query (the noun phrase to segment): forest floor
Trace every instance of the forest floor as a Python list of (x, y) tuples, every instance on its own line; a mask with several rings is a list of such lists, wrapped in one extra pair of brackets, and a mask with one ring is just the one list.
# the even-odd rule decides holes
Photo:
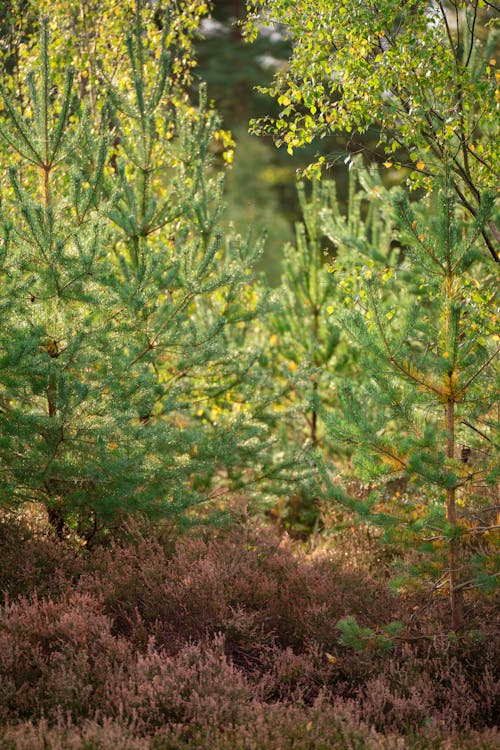
[[(0, 520), (0, 747), (4, 750), (186, 750), (478, 750), (499, 750), (500, 736), (494, 724), (498, 709), (498, 679), (494, 669), (499, 647), (492, 601), (476, 596), (467, 601), (468, 631), (461, 636), (450, 633), (446, 596), (429, 603), (421, 590), (392, 594), (388, 586), (390, 556), (366, 531), (351, 529), (321, 540), (312, 553), (269, 524), (242, 521), (222, 530), (197, 530), (181, 536), (146, 523), (131, 523), (113, 542), (86, 549), (68, 540), (58, 541), (43, 529), (32, 529), (23, 521), (8, 516)], [(368, 635), (365, 649), (359, 652), (339, 642), (338, 620), (352, 615), (368, 634), (395, 620), (410, 623), (414, 612), (420, 614), (387, 653)]]

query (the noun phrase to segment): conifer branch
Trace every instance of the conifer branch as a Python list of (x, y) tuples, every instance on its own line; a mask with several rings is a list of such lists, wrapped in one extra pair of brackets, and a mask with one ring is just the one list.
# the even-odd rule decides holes
[(500, 352), (500, 345), (486, 360), (476, 372), (459, 388), (457, 392), (457, 396), (462, 395), (468, 388), (479, 376), (496, 358)]
[(408, 368), (404, 367), (396, 358), (393, 353), (385, 333), (378, 311), (371, 284), (369, 282), (368, 287), (377, 325), (384, 347), (386, 351), (388, 360), (393, 366), (397, 370), (413, 381), (440, 396), (443, 395), (442, 391), (426, 380), (419, 378)]

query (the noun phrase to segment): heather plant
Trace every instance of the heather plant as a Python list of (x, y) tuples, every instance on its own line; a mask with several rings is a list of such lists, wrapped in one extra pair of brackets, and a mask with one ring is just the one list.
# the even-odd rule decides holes
[[(375, 651), (360, 654), (340, 645), (335, 624), (340, 614), (354, 611), (366, 626), (376, 628), (386, 615), (399, 617), (419, 599), (391, 600), (384, 585), (333, 564), (326, 553), (309, 558), (295, 553), (272, 529), (236, 528), (201, 538), (183, 538), (173, 547), (150, 528), (149, 540), (141, 529), (130, 529), (127, 541), (75, 554), (80, 566), (77, 577), (65, 542), (54, 542), (61, 555), (58, 571), (46, 566), (45, 576), (59, 579), (56, 591), (41, 576), (36, 585), (46, 593), (28, 592), (12, 599), (8, 592), (0, 613), (0, 740), (8, 747), (86, 747), (110, 747), (113, 741), (132, 747), (220, 747), (313, 748), (317, 747), (446, 748), (447, 734), (454, 747), (494, 747), (497, 737), (489, 728), (495, 720), (499, 692), (495, 666), (496, 641), (493, 630), (484, 641), (454, 642), (445, 635), (430, 638), (427, 627), (442, 628), (446, 612), (433, 611), (426, 624), (384, 659)], [(486, 609), (477, 612), (478, 621), (491, 619)], [(29, 535), (20, 545), (30, 555)]]
[[(490, 665), (475, 678), (468, 674), (464, 664), (451, 653), (446, 654), (447, 645), (443, 637), (441, 645), (446, 655), (439, 658), (437, 652), (423, 669), (420, 659), (408, 650), (408, 663), (402, 664), (396, 660), (389, 660), (382, 673), (367, 680), (357, 691), (357, 703), (360, 716), (378, 728), (390, 728), (395, 731), (404, 731), (407, 726), (423, 726), (427, 723), (440, 727), (451, 728), (455, 726), (479, 727), (484, 723), (493, 726), (500, 696), (498, 679)], [(435, 711), (440, 706), (440, 712)]]
[[(70, 581), (75, 580), (85, 570), (85, 561), (75, 548), (69, 545), (55, 545), (52, 535), (36, 532), (28, 526), (25, 519), (8, 514), (0, 515), (0, 546), (2, 553), (0, 564), (0, 602), (7, 596), (11, 601), (22, 595), (30, 595), (36, 591), (43, 596), (66, 590)], [(42, 527), (46, 532), (46, 521), (44, 517)]]
[[(372, 577), (349, 571), (339, 575), (340, 565), (325, 558), (310, 564), (282, 542), (277, 534), (261, 529), (234, 529), (214, 539), (180, 540), (173, 555), (168, 557), (152, 539), (142, 539), (135, 548), (95, 551), (92, 573), (79, 576), (78, 590), (93, 595), (102, 596), (108, 613), (113, 617), (116, 625), (140, 646), (147, 642), (146, 633), (153, 634), (157, 644), (175, 650), (179, 642), (225, 633), (227, 647), (241, 663), (251, 664), (255, 654), (276, 644), (281, 648), (298, 647), (312, 639), (329, 648), (336, 648), (337, 631), (331, 624), (349, 612), (349, 607), (366, 625), (390, 611), (395, 601), (383, 584)], [(367, 609), (365, 593), (369, 588), (371, 607)]]
[(104, 692), (109, 673), (115, 668), (122, 669), (133, 657), (127, 642), (112, 635), (110, 619), (103, 613), (99, 600), (84, 594), (67, 593), (58, 600), (34, 597), (5, 603), (2, 611), (1, 656), (1, 706), (3, 722), (14, 717), (27, 719), (35, 715), (44, 716), (53, 721), (65, 713), (76, 713), (81, 717), (92, 716), (104, 699)]
[(109, 720), (98, 721), (94, 720), (76, 726), (71, 722), (61, 720), (56, 725), (52, 725), (44, 719), (38, 722), (28, 721), (21, 723), (2, 732), (1, 736), (5, 747), (11, 750), (38, 750), (43, 747), (49, 747), (53, 750), (85, 750), (96, 748), (100, 750), (111, 750), (118, 747), (128, 750), (147, 750), (151, 747), (150, 738), (133, 737), (133, 730), (123, 727), (120, 723)]
[[(407, 740), (395, 735), (381, 734), (357, 724), (350, 725), (348, 721), (340, 722), (328, 713), (322, 715), (321, 724), (314, 732), (307, 728), (311, 725), (310, 713), (306, 711), (288, 711), (267, 709), (257, 716), (258, 723), (225, 728), (217, 732), (195, 731), (187, 738), (181, 729), (168, 728), (151, 738), (135, 738), (132, 732), (113, 722), (88, 722), (80, 729), (73, 725), (50, 728), (43, 722), (36, 724), (29, 722), (7, 731), (4, 735), (7, 750), (38, 750), (48, 744), (54, 750), (86, 750), (90, 747), (102, 750), (112, 750), (118, 745), (126, 750), (183, 750), (211, 748), (215, 750), (245, 750), (250, 746), (258, 750), (311, 750), (334, 747), (343, 750), (412, 750), (496, 750), (499, 735), (494, 730), (481, 733), (473, 732), (466, 736), (454, 736), (447, 739), (436, 734)], [(320, 715), (319, 711), (313, 714), (314, 718)]]

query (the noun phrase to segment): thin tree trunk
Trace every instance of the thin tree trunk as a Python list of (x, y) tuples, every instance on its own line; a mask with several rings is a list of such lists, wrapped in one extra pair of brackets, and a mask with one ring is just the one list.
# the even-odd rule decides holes
[[(452, 538), (449, 543), (448, 559), (449, 567), (450, 602), (452, 623), (452, 627), (456, 631), (464, 628), (463, 597), (462, 592), (459, 588), (459, 542), (457, 538)], [(447, 450), (446, 457), (453, 460), (455, 452), (455, 404), (453, 400), (449, 399), (446, 406)], [(447, 522), (455, 527), (457, 523), (456, 498), (456, 487), (446, 489), (447, 516)]]
[[(318, 417), (315, 403), (312, 408), (311, 427), (311, 439), (313, 448), (316, 448), (318, 444), (318, 435), (317, 433), (318, 427), (317, 423)], [(313, 310), (313, 334), (315, 345), (318, 346), (319, 334), (319, 309), (316, 303)], [(314, 373), (313, 390), (314, 397), (318, 391), (317, 372)], [(315, 370), (319, 366), (315, 356)]]
[[(311, 427), (311, 440), (313, 448), (316, 448), (318, 443), (317, 428), (317, 413), (316, 408), (314, 405), (312, 410)], [(313, 384), (313, 393), (316, 394), (318, 387), (316, 379)]]

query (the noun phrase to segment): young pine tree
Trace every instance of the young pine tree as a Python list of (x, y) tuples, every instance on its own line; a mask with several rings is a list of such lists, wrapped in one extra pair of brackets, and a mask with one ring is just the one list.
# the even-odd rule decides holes
[[(359, 349), (365, 373), (363, 388), (356, 391), (347, 383), (338, 390), (342, 416), (332, 412), (325, 417), (330, 436), (354, 446), (357, 468), (366, 478), (403, 474), (420, 488), (419, 494), (410, 495), (403, 506), (397, 500), (389, 508), (375, 492), (364, 505), (350, 504), (369, 518), (385, 526), (389, 537), (401, 539), (420, 550), (422, 562), (421, 573), (432, 592), (449, 591), (452, 628), (457, 631), (465, 625), (464, 592), (475, 586), (492, 587), (496, 578), (487, 536), (494, 526), (490, 513), (499, 469), (494, 428), (497, 416), (498, 337), (495, 331), (495, 280), (481, 262), (478, 248), (484, 223), (491, 220), (492, 195), (483, 195), (481, 212), (475, 221), (467, 221), (446, 185), (428, 205), (412, 205), (402, 192), (385, 206), (387, 212), (393, 211), (398, 227), (397, 239), (406, 259), (401, 269), (394, 274), (393, 269), (364, 266), (352, 310), (342, 318), (344, 327)], [(336, 242), (339, 234), (335, 220), (325, 219), (325, 232)], [(341, 491), (331, 489), (342, 500)]]
[[(344, 216), (334, 183), (313, 180), (309, 199), (304, 184), (297, 186), (304, 221), (296, 224), (296, 243), (285, 245), (278, 309), (269, 319), (270, 342), (276, 377), (288, 383), (280, 408), (280, 423), (282, 439), (285, 444), (306, 445), (313, 449), (320, 448), (323, 454), (339, 457), (345, 454), (345, 445), (330, 439), (318, 414), (318, 402), (330, 408), (337, 408), (334, 384), (339, 375), (357, 380), (356, 354), (342, 335), (339, 316), (345, 288), (339, 285), (339, 268), (347, 275), (353, 265), (352, 244), (368, 263), (375, 258), (385, 260), (389, 257), (393, 226), (388, 217), (384, 217), (377, 208), (375, 199), (370, 205), (356, 189), (361, 180), (374, 195), (382, 196), (386, 192), (377, 176), (355, 163), (349, 175), (348, 213)], [(318, 516), (318, 499), (307, 485), (291, 497), (284, 512), (285, 522), (297, 530), (311, 530)], [(325, 236), (325, 217), (335, 221), (338, 232), (333, 243)], [(345, 235), (348, 239), (347, 247), (344, 241)]]
[[(114, 517), (137, 510), (178, 520), (214, 492), (254, 481), (260, 475), (273, 473), (268, 429), (251, 408), (252, 381), (259, 380), (258, 354), (247, 340), (248, 324), (258, 315), (259, 299), (248, 283), (250, 267), (258, 250), (239, 240), (220, 236), (219, 227), (221, 182), (208, 176), (209, 148), (217, 123), (201, 98), (199, 109), (177, 106), (169, 89), (170, 75), (167, 30), (157, 55), (147, 44), (138, 5), (135, 29), (128, 39), (130, 82), (109, 88), (109, 101), (101, 103), (99, 124), (79, 104), (73, 92), (73, 72), (69, 69), (63, 91), (52, 85), (47, 21), (42, 25), (39, 66), (28, 78), (24, 112), (3, 86), (0, 138), (3, 157), (9, 166), (1, 197), (0, 459), (2, 506), (41, 501), (59, 535), (73, 521), (87, 539)], [(237, 389), (245, 408), (238, 408), (229, 395)], [(236, 336), (241, 347), (237, 353), (230, 345)]]

